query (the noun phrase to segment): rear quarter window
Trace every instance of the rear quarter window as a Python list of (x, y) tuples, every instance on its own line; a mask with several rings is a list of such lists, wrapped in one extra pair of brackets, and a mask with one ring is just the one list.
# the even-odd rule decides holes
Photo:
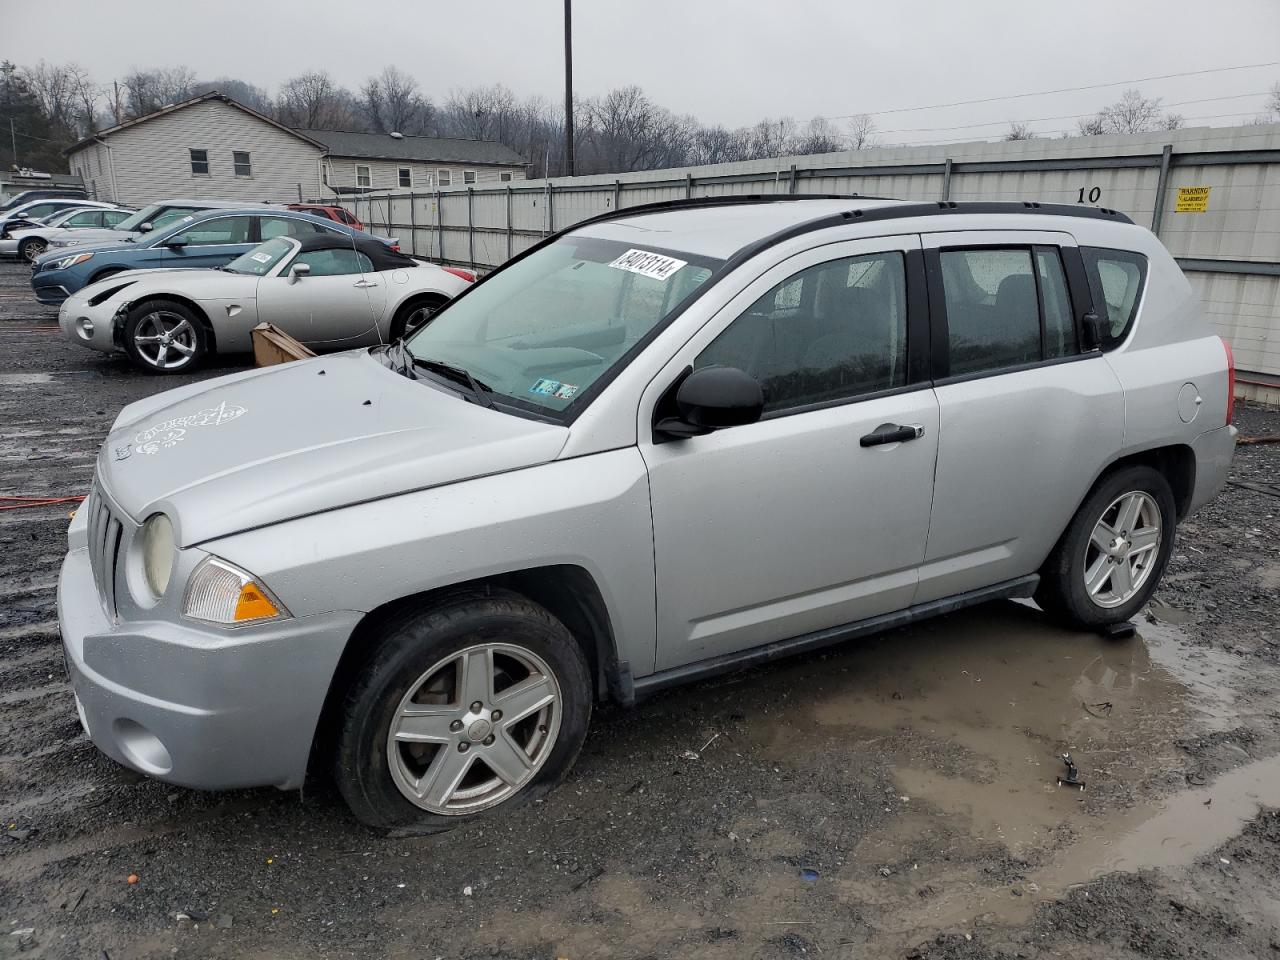
[(1103, 350), (1115, 347), (1127, 337), (1140, 306), (1147, 273), (1147, 259), (1140, 254), (1111, 248), (1081, 247), (1081, 252), (1085, 265), (1095, 310), (1104, 323)]

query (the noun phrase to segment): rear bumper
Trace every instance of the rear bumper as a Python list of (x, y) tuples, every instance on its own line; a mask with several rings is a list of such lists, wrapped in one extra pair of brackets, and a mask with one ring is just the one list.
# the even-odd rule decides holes
[(1191, 515), (1211, 500), (1225, 485), (1235, 447), (1238, 432), (1234, 426), (1228, 425), (1201, 434), (1191, 443), (1196, 465), (1194, 487), (1187, 514)]
[(69, 552), (62, 566), (58, 591), (58, 615), (69, 673), (83, 726), (97, 747), (122, 765), (165, 781), (199, 789), (223, 789), (270, 785), (290, 790), (302, 786), (317, 724), (340, 655), (360, 615), (349, 611), (291, 620), (258, 628), (229, 631), (160, 621), (116, 623), (108, 618), (93, 581), (87, 549), (80, 547)]

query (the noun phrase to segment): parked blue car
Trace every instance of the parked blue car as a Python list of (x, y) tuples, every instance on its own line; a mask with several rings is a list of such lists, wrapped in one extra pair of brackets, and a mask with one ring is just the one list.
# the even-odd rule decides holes
[(31, 283), (38, 302), (55, 306), (85, 286), (118, 272), (138, 269), (212, 267), (222, 266), (266, 240), (279, 236), (302, 237), (324, 232), (368, 236), (341, 223), (284, 208), (254, 208), (250, 209), (218, 209), (192, 214), (135, 240), (112, 244), (60, 249), (37, 258), (32, 265)]

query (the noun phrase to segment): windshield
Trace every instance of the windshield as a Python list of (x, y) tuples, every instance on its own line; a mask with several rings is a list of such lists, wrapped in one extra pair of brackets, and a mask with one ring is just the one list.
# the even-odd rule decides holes
[(163, 204), (150, 204), (119, 223), (113, 229), (128, 231), (132, 231), (137, 229), (139, 225), (150, 220), (159, 210), (163, 209)]
[(229, 263), (224, 269), (231, 272), (261, 276), (266, 274), (294, 249), (294, 244), (282, 238), (273, 238), (262, 243)]
[(551, 412), (563, 411), (601, 377), (630, 359), (630, 352), (720, 267), (723, 261), (662, 248), (637, 248), (627, 243), (568, 235), (498, 272), (444, 310), (406, 343), (416, 359), (440, 361), (461, 369), (516, 406)]
[(59, 226), (78, 214), (85, 212), (82, 208), (72, 208), (43, 218), (42, 222), (48, 226)]

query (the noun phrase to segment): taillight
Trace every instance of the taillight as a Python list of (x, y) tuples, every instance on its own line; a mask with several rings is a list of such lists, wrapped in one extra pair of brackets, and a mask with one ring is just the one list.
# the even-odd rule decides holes
[(475, 282), (476, 278), (474, 274), (461, 269), (449, 267), (443, 267), (442, 269), (451, 274), (458, 277), (463, 280), (470, 283)]
[(390, 245), (390, 249), (395, 252), (400, 252), (400, 245), (397, 243), (393, 243)]
[(1226, 354), (1227, 360), (1228, 382), (1225, 423), (1228, 425), (1232, 423), (1233, 415), (1236, 373), (1233, 352), (1231, 346), (1225, 339), (1221, 338)]

